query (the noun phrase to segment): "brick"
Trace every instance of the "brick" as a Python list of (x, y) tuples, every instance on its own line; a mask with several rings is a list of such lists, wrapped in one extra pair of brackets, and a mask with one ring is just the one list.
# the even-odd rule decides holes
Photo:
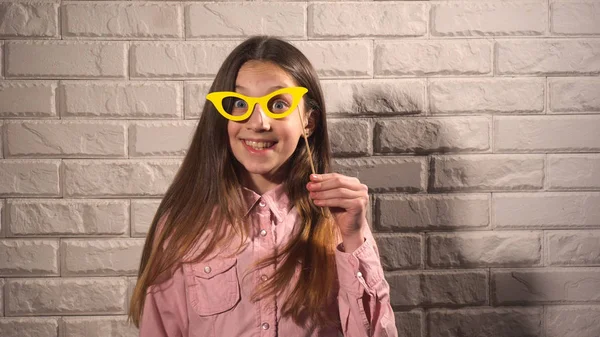
[(126, 316), (111, 316), (97, 317), (89, 316), (87, 317), (63, 317), (60, 324), (61, 337), (77, 337), (81, 336), (92, 337), (137, 337), (139, 333), (138, 329), (132, 324), (128, 324)]
[(380, 120), (375, 125), (375, 151), (381, 153), (416, 153), (420, 154), (435, 152), (485, 151), (490, 149), (489, 134), (491, 123), (490, 119), (485, 117), (474, 117), (464, 118), (460, 117), (444, 118), (420, 118), (408, 117), (394, 120)]
[(520, 116), (516, 117), (510, 116), (496, 116), (494, 120), (494, 152), (540, 152), (544, 151), (553, 152), (583, 152), (600, 151), (600, 134), (598, 130), (600, 126), (600, 116)]
[(600, 63), (597, 56), (600, 52), (600, 40), (573, 39), (569, 40), (561, 39), (541, 39), (539, 40), (496, 40), (496, 74), (503, 75), (533, 75), (600, 74)]
[(594, 78), (582, 78), (548, 78), (549, 88), (549, 99), (551, 112), (600, 112), (600, 79)]
[(132, 79), (137, 78), (159, 78), (170, 79), (193, 78), (213, 78), (226, 57), (240, 42), (230, 41), (195, 41), (193, 42), (132, 42), (130, 52), (130, 76)]
[(150, 38), (154, 39), (165, 38), (183, 38), (183, 10), (180, 4), (134, 3), (84, 3), (69, 3), (62, 6), (62, 31), (63, 37), (107, 38), (116, 39), (131, 39)]
[(388, 273), (385, 277), (390, 286), (390, 301), (392, 306), (442, 306), (483, 305), (487, 303), (488, 283), (486, 271), (472, 270), (469, 271), (416, 271), (394, 272)]
[(491, 73), (491, 45), (488, 41), (468, 40), (454, 40), (450, 41), (432, 40), (425, 41), (405, 41), (375, 42), (375, 76), (421, 76), (444, 75), (482, 75)]
[(56, 96), (57, 82), (51, 81), (0, 81), (0, 118), (15, 117), (58, 117), (57, 109)]
[(58, 322), (59, 318), (55, 317), (2, 317), (0, 320), (0, 329), (3, 337), (58, 337)]
[[(544, 111), (545, 91), (545, 81), (541, 79), (483, 78), (466, 79), (431, 79), (429, 87), (429, 95), (430, 109), (432, 113), (540, 113)], [(503, 95), (497, 95), (500, 91)]]
[(425, 84), (424, 80), (388, 79), (362, 80), (349, 80), (340, 81), (332, 80), (325, 80), (321, 82), (322, 88), (327, 104), (327, 115), (339, 113), (352, 114), (358, 114), (381, 113), (386, 115), (401, 114), (423, 113), (425, 110)]
[(454, 267), (486, 267), (509, 266), (531, 266), (540, 265), (542, 247), (541, 232), (518, 232), (492, 231), (480, 232), (456, 233), (432, 233), (427, 236), (428, 260), (429, 266), (441, 268)]
[(124, 314), (126, 309), (128, 299), (126, 297), (127, 285), (124, 278), (103, 277), (101, 278), (45, 278), (11, 279), (6, 282), (5, 289), (6, 315), (10, 316), (87, 314)]
[(145, 237), (147, 233), (161, 201), (153, 200), (131, 200), (131, 237)]
[(373, 152), (373, 133), (371, 124), (369, 120), (352, 118), (354, 119), (331, 119), (327, 121), (329, 137), (332, 151), (334, 156), (339, 157), (364, 156), (370, 156)]
[(457, 229), (461, 228), (474, 229), (483, 229), (489, 227), (489, 196), (484, 194), (454, 194), (452, 195), (379, 195), (376, 199), (375, 209), (378, 220), (375, 226), (377, 230), (388, 231), (396, 231), (440, 229)]
[(60, 160), (19, 159), (7, 159), (0, 162), (0, 196), (18, 197), (27, 196), (60, 196), (59, 167), (60, 169)]
[(590, 231), (546, 231), (546, 242), (548, 262), (551, 265), (600, 265), (600, 252), (597, 247), (600, 247), (600, 230)]
[(568, 155), (548, 155), (548, 185), (550, 189), (583, 189), (587, 190), (596, 189), (600, 189), (600, 154), (578, 154)]
[(126, 123), (110, 121), (54, 121), (29, 120), (21, 121), (7, 122), (5, 128), (7, 142), (6, 155), (16, 157), (22, 156), (53, 157), (67, 158), (72, 157), (126, 157)]
[(407, 337), (423, 337), (421, 333), (422, 329), (422, 323), (424, 314), (421, 309), (416, 309), (406, 312), (394, 312), (396, 328), (397, 328), (398, 336)]
[(512, 336), (529, 337), (537, 337), (541, 336), (543, 311), (541, 307), (523, 308), (498, 308), (483, 307), (479, 308), (447, 309), (435, 309), (428, 311), (428, 318), (427, 322), (430, 336), (467, 337), (465, 336), (498, 337)]
[(366, 208), (366, 220), (370, 230), (373, 231), (374, 225), (374, 217), (373, 213), (374, 205), (374, 195), (373, 193), (369, 193), (369, 199), (368, 204)]
[(253, 35), (273, 35), (285, 38), (306, 38), (305, 32), (306, 12), (304, 3), (206, 3), (202, 4), (192, 3), (186, 7), (186, 38), (207, 38), (246, 37)]
[(130, 125), (129, 130), (129, 157), (135, 157), (164, 156), (184, 156), (187, 152), (198, 123), (198, 121), (150, 121), (148, 122), (135, 122)]
[(571, 3), (554, 3), (550, 4), (551, 8), (551, 29), (552, 33), (560, 35), (585, 35), (600, 34), (600, 24), (598, 20), (600, 16), (600, 3), (589, 1), (583, 1)]
[(324, 38), (356, 37), (388, 37), (425, 36), (427, 32), (428, 6), (420, 3), (359, 3), (311, 3), (308, 8), (308, 37)]
[(445, 3), (433, 5), (431, 13), (432, 29), (431, 36), (513, 36), (542, 35), (546, 32), (547, 20), (547, 7), (545, 3), (538, 2), (524, 3), (492, 3), (476, 3), (463, 2), (459, 3)]
[(358, 178), (362, 183), (367, 185), (370, 191), (379, 192), (403, 191), (416, 192), (425, 190), (427, 182), (425, 177), (427, 170), (424, 158), (413, 158), (388, 157), (384, 158), (369, 158), (335, 159), (333, 171), (346, 175)]
[(380, 256), (383, 269), (389, 271), (403, 269), (416, 269), (421, 267), (421, 253), (422, 237), (418, 234), (399, 234), (377, 233), (373, 235), (376, 241)]
[(84, 81), (63, 81), (61, 85), (61, 117), (112, 118), (135, 119), (156, 118), (172, 118), (177, 119), (183, 116), (182, 84), (175, 82), (155, 82), (151, 81), (137, 82), (103, 81), (88, 82)]
[(16, 2), (9, 2), (7, 3), (0, 3), (0, 13), (2, 13), (2, 24), (0, 24), (0, 38), (28, 37), (55, 38), (59, 37), (58, 30), (58, 11), (59, 3), (38, 3)]
[(562, 228), (577, 228), (600, 227), (600, 208), (596, 207), (600, 204), (600, 193), (548, 192), (542, 193), (494, 193), (492, 199), (492, 220), (494, 228), (547, 228), (551, 229)]
[(501, 155), (473, 155), (433, 156), (433, 179), (432, 190), (437, 191), (492, 191), (538, 189), (543, 188), (544, 171), (544, 155)]
[[(506, 2), (513, 2), (529, 3), (534, 2), (537, 0), (511, 0)], [(456, 2), (456, 3), (464, 1), (473, 2), (479, 2), (482, 0), (448, 0), (448, 2)], [(491, 0), (490, 2), (492, 2)]]
[(182, 161), (180, 160), (161, 159), (163, 160), (67, 160), (63, 161), (65, 177), (64, 186), (65, 196), (74, 197), (85, 196), (89, 197), (98, 196), (162, 196), (172, 181)]
[(45, 235), (56, 236), (89, 235), (123, 235), (129, 233), (129, 203), (125, 200), (104, 200), (54, 199), (14, 199), (7, 202), (7, 214), (10, 219), (7, 236), (41, 236)]
[(142, 250), (144, 243), (144, 239), (112, 239), (63, 239), (61, 242), (61, 276), (82, 275), (112, 276), (129, 275), (136, 275), (138, 268)]
[(572, 306), (546, 306), (545, 313), (545, 323), (544, 325), (546, 337), (595, 337), (600, 336), (600, 307), (596, 306), (586, 306), (574, 305)]
[(196, 82), (186, 81), (184, 84), (184, 99), (185, 105), (184, 109), (185, 113), (185, 119), (199, 119), (204, 108), (204, 105), (206, 101), (206, 96), (209, 92), (210, 87), (213, 83), (208, 81)]
[(4, 287), (5, 283), (4, 279), (0, 278), (0, 316), (4, 316)]
[(6, 43), (6, 58), (5, 62), (6, 76), (26, 78), (39, 77), (64, 78), (127, 78), (127, 72), (127, 42), (103, 42), (63, 41), (16, 41)]
[(306, 56), (317, 72), (320, 79), (339, 78), (353, 77), (372, 78), (373, 74), (373, 58), (372, 41), (366, 40), (343, 40), (339, 41), (293, 41), (292, 44), (296, 47)]
[(127, 277), (127, 297), (129, 300), (132, 296), (134, 292), (135, 287), (137, 282), (137, 276), (133, 277)]
[(0, 238), (3, 237), (5, 237), (6, 233), (6, 225), (3, 225), (4, 221), (3, 219), (6, 218), (5, 212), (6, 207), (5, 206), (5, 200), (0, 199)]
[(600, 268), (575, 268), (547, 268), (542, 270), (536, 269), (492, 270), (492, 293), (494, 304), (504, 305), (520, 303), (525, 304), (538, 303), (591, 302), (600, 300)]
[(38, 239), (0, 239), (0, 275), (5, 276), (55, 276), (59, 274), (58, 251), (59, 244), (57, 239), (50, 240)]

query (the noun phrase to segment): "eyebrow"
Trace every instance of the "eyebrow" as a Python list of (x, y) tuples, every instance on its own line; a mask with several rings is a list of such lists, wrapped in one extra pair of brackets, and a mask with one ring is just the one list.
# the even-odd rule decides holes
[[(271, 91), (272, 90), (285, 88), (287, 87), (281, 85), (277, 85), (272, 87), (271, 87), (267, 90)], [(238, 85), (236, 84), (235, 88), (238, 89), (246, 89), (246, 88), (240, 85)]]

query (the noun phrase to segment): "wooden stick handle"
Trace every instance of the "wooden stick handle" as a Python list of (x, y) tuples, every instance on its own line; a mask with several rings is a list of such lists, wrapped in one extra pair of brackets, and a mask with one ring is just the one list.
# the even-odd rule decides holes
[[(313, 164), (312, 154), (306, 134), (304, 130), (304, 120), (300, 111), (300, 109), (298, 109), (299, 117), (300, 115), (301, 125), (301, 133), (305, 141), (306, 146), (309, 158), (312, 174), (317, 174), (315, 170), (314, 163)], [(325, 218), (329, 218), (329, 212), (323, 207), (321, 207), (321, 213)]]

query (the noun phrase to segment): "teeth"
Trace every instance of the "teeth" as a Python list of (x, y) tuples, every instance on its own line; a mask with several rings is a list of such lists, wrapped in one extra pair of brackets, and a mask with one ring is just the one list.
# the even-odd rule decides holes
[(245, 140), (243, 141), (249, 146), (255, 149), (259, 150), (271, 147), (272, 146), (276, 143), (272, 142), (257, 142)]

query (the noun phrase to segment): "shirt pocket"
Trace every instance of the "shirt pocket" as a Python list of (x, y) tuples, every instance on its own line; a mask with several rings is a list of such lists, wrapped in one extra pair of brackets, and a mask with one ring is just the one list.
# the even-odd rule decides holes
[(186, 275), (187, 291), (189, 301), (191, 306), (198, 315), (203, 316), (215, 315), (229, 310), (235, 306), (240, 299), (240, 292), (236, 264), (238, 259), (234, 258), (213, 259), (209, 261), (183, 265), (183, 270)]

